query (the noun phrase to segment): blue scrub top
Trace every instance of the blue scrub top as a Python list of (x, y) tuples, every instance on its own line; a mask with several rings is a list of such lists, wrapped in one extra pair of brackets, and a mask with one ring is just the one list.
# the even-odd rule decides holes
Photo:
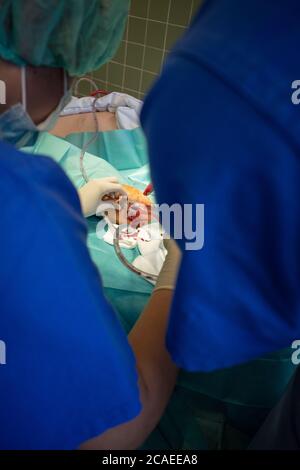
[(0, 340), (6, 344), (6, 364), (0, 365), (0, 449), (73, 449), (84, 441), (100, 434), (109, 428), (134, 418), (140, 410), (135, 363), (124, 332), (121, 328), (112, 309), (104, 299), (98, 272), (91, 260), (86, 245), (87, 232), (76, 190), (58, 165), (49, 158), (24, 154), (0, 142), (0, 204), (1, 208), (0, 253)]
[[(159, 203), (205, 204), (205, 245), (201, 251), (185, 251), (171, 314), (167, 343), (173, 358), (180, 366), (192, 371), (208, 371), (238, 364), (291, 345), (292, 341), (300, 338), (300, 107), (292, 103), (292, 82), (300, 77), (297, 46), (300, 42), (300, 0), (207, 0), (190, 28), (171, 53), (161, 76), (146, 99), (142, 112), (142, 123), (148, 140), (153, 179)], [(184, 239), (179, 241), (182, 250), (188, 240)]]

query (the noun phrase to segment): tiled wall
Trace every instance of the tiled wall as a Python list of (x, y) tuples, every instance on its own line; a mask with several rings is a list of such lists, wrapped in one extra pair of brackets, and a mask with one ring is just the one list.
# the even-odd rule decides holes
[[(109, 91), (121, 91), (142, 99), (157, 75), (160, 71), (166, 55), (176, 40), (183, 34), (203, 0), (132, 0), (130, 12), (125, 33), (119, 49), (113, 59), (99, 70), (89, 75), (96, 83), (99, 88), (103, 88)], [(91, 90), (90, 85), (86, 83), (81, 83), (79, 89), (79, 94), (89, 94)]]

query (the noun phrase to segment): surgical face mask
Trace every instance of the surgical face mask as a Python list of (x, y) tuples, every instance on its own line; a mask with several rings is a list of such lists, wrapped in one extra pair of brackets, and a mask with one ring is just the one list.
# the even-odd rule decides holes
[(37, 125), (33, 122), (27, 111), (26, 78), (26, 67), (21, 67), (21, 84), (22, 104), (20, 103), (13, 105), (6, 111), (0, 115), (0, 140), (3, 140), (12, 144), (18, 148), (28, 145), (33, 145), (40, 131), (47, 131), (52, 129), (63, 108), (66, 106), (71, 99), (71, 89), (68, 90), (66, 76), (64, 73), (64, 94), (55, 110), (41, 123)]

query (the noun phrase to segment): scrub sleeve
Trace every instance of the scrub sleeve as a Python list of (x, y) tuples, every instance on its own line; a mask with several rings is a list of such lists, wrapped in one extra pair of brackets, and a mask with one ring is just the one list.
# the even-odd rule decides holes
[(79, 200), (75, 189), (59, 166), (49, 158), (23, 154), (2, 143), (0, 147), (0, 192), (1, 214), (0, 249), (1, 268), (0, 273), (0, 337), (6, 347), (6, 364), (0, 366), (0, 422), (4, 423), (0, 430), (0, 448), (5, 449), (74, 449), (86, 440), (101, 434), (107, 429), (134, 418), (140, 411), (140, 406), (134, 357), (114, 312), (104, 299), (99, 274), (89, 255), (86, 244), (87, 228), (81, 213)]

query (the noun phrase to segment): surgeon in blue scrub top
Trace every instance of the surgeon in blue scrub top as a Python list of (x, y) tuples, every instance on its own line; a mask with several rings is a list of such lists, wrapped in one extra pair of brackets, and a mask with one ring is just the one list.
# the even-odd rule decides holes
[[(122, 0), (59, 0), (21, 2), (17, 0), (1, 0), (0, 5), (0, 78), (5, 85), (5, 100), (1, 95), (0, 118), (0, 332), (1, 345), (0, 378), (0, 449), (73, 449), (79, 447), (87, 449), (130, 449), (139, 447), (157, 423), (167, 403), (175, 383), (177, 369), (172, 363), (165, 347), (165, 335), (168, 313), (180, 255), (176, 246), (169, 242), (167, 258), (154, 292), (139, 321), (127, 339), (112, 309), (104, 299), (98, 272), (91, 260), (86, 244), (86, 226), (77, 192), (63, 171), (49, 158), (24, 154), (15, 148), (37, 139), (38, 131), (50, 128), (62, 106), (69, 100), (69, 76), (81, 75), (97, 68), (112, 56), (122, 36), (129, 2)], [(100, 181), (88, 192), (89, 212), (104, 195), (119, 188), (117, 181)]]
[[(298, 0), (206, 0), (192, 25), (170, 54), (161, 76), (146, 99), (142, 114), (142, 123), (148, 140), (153, 179), (159, 203), (205, 204), (205, 244), (202, 250), (184, 252), (171, 314), (167, 340), (170, 353), (177, 364), (190, 371), (212, 371), (244, 363), (266, 354), (290, 347), (294, 341), (300, 339), (300, 107), (292, 96), (295, 92), (292, 83), (300, 78), (300, 72), (297, 47), (300, 42), (300, 4)], [(273, 411), (253, 444), (253, 448), (300, 448), (300, 372), (296, 372), (285, 397)], [(177, 241), (183, 250), (188, 240), (184, 239)]]

